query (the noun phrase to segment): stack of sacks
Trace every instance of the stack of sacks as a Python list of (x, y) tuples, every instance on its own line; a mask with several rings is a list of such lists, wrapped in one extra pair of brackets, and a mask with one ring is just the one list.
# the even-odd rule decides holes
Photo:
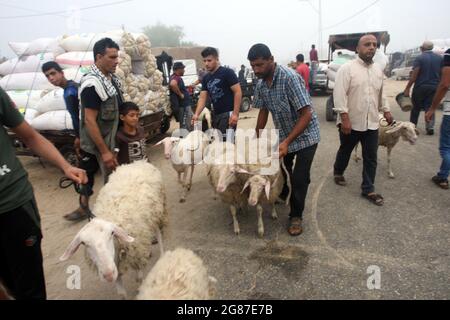
[(59, 45), (59, 38), (41, 38), (29, 43), (23, 43), (13, 42), (9, 43), (12, 50), (16, 53), (18, 57), (7, 61), (0, 65), (0, 75), (4, 76), (0, 81), (0, 86), (5, 90), (45, 90), (55, 88), (50, 85), (41, 71), (41, 67), (45, 62), (52, 61), (60, 54), (65, 51)]
[(64, 99), (64, 89), (57, 89), (46, 93), (38, 102), (35, 108), (36, 113), (34, 118), (30, 121), (31, 126), (37, 130), (72, 130), (73, 128), (70, 115), (67, 111)]

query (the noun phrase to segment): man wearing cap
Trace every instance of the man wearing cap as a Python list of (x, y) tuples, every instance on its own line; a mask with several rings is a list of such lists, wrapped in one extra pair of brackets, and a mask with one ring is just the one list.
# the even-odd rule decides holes
[[(414, 84), (414, 88), (412, 96), (413, 105), (414, 105), (411, 115), (410, 121), (417, 126), (421, 111), (427, 112), (430, 108), (440, 80), (440, 74), (442, 62), (442, 57), (432, 52), (434, 45), (432, 41), (425, 41), (421, 47), (422, 54), (415, 60), (411, 78), (404, 92), (405, 97), (410, 97), (411, 88)], [(434, 135), (434, 127), (435, 123), (434, 118), (426, 124), (427, 135)]]
[(185, 129), (191, 131), (191, 125), (192, 111), (190, 107), (191, 103), (190, 95), (186, 88), (185, 84), (182, 77), (184, 76), (185, 72), (185, 65), (181, 62), (176, 62), (173, 67), (173, 74), (170, 79), (170, 98), (173, 109), (180, 124), (180, 129)]

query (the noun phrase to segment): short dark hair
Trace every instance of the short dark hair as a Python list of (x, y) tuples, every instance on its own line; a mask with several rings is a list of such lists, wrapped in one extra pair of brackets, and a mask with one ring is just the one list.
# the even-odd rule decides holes
[(443, 65), (445, 67), (450, 67), (450, 49), (449, 49), (445, 52), (444, 56)]
[(247, 57), (249, 61), (253, 61), (259, 58), (266, 60), (270, 59), (272, 56), (272, 54), (268, 46), (264, 44), (255, 44), (250, 49)]
[(52, 61), (51, 61), (44, 63), (42, 66), (42, 72), (44, 73), (52, 69), (54, 69), (59, 72), (63, 72), (63, 70), (60, 65), (56, 62)]
[(312, 46), (313, 50), (315, 47), (314, 43)]
[(97, 55), (99, 54), (103, 55), (107, 52), (106, 51), (108, 48), (120, 50), (119, 45), (111, 39), (109, 38), (104, 38), (95, 43), (95, 44), (93, 48), (94, 60), (95, 62), (97, 59)]
[(206, 47), (201, 53), (201, 54), (203, 58), (207, 58), (208, 56), (212, 56), (218, 59), (219, 55), (218, 49), (211, 47)]
[(303, 54), (298, 54), (296, 57), (297, 62), (301, 62), (303, 63), (305, 59)]
[(140, 111), (139, 107), (134, 103), (132, 102), (126, 102), (122, 104), (121, 104), (119, 108), (120, 115), (125, 116), (131, 111)]

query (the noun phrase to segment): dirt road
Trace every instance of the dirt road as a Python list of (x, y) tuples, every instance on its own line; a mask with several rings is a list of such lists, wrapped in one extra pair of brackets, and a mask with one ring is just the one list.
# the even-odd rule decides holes
[[(237, 238), (233, 233), (232, 220), (226, 206), (215, 200), (202, 167), (195, 173), (192, 191), (185, 204), (178, 203), (179, 191), (175, 173), (163, 157), (161, 148), (149, 148), (150, 161), (162, 170), (165, 179), (170, 213), (170, 225), (166, 234), (166, 248), (184, 247), (193, 250), (203, 258), (212, 275), (218, 279), (218, 299), (450, 299), (450, 232), (450, 194), (435, 187), (430, 180), (439, 167), (438, 137), (421, 136), (415, 147), (401, 141), (393, 154), (393, 164), (397, 179), (388, 179), (385, 151), (380, 149), (377, 189), (386, 197), (386, 205), (382, 208), (375, 207), (360, 197), (360, 189), (362, 164), (351, 164), (346, 175), (350, 183), (347, 188), (339, 188), (333, 183), (331, 170), (338, 145), (338, 136), (335, 124), (325, 122), (325, 97), (314, 97), (314, 105), (320, 117), (322, 138), (312, 170), (312, 180), (305, 215), (305, 234), (299, 238), (290, 238), (286, 231), (288, 208), (279, 207), (280, 220), (273, 222), (269, 215), (265, 217), (266, 234), (264, 239), (258, 239), (256, 232), (256, 213), (252, 211), (239, 217), (242, 234)], [(46, 277), (49, 299), (119, 299), (111, 284), (102, 283), (85, 265), (83, 250), (79, 251), (69, 263), (61, 263), (57, 260), (83, 224), (66, 223), (61, 217), (77, 207), (77, 198), (72, 189), (62, 190), (57, 187), (61, 173), (48, 165), (44, 170), (36, 159), (22, 158), (34, 187), (42, 218), (45, 238), (43, 244)], [(388, 81), (387, 86), (395, 118), (406, 121), (409, 117), (394, 104), (393, 97), (405, 87), (403, 82)], [(81, 290), (71, 290), (66, 287), (67, 269), (71, 265), (81, 266)], [(367, 280), (376, 268), (380, 270), (381, 289), (369, 290)], [(257, 110), (242, 115), (241, 128), (251, 128), (255, 126)], [(124, 279), (131, 297), (135, 295), (138, 285), (132, 275)], [(419, 128), (424, 133), (423, 117)]]

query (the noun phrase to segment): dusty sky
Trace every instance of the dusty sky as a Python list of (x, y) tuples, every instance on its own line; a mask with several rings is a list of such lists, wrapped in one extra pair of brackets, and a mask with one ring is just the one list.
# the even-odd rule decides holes
[[(245, 63), (248, 50), (254, 43), (263, 42), (270, 46), (276, 59), (281, 63), (286, 63), (294, 58), (296, 54), (302, 52), (306, 54), (313, 43), (318, 44), (318, 14), (313, 7), (318, 8), (319, 0), (302, 1), (298, 0), (179, 0), (157, 1), (136, 0), (130, 2), (81, 11), (81, 22), (67, 17), (73, 9), (114, 2), (118, 0), (24, 0), (18, 1), (0, 0), (0, 56), (14, 57), (8, 46), (9, 41), (28, 41), (40, 37), (48, 37), (87, 32), (99, 32), (116, 29), (123, 25), (130, 31), (139, 32), (143, 26), (160, 22), (171, 25), (176, 24), (183, 26), (186, 34), (186, 39), (205, 45), (215, 46), (220, 49), (222, 63), (235, 66)], [(391, 42), (387, 52), (409, 49), (417, 46), (427, 39), (450, 38), (449, 18), (450, 0), (381, 0), (367, 10), (353, 18), (335, 26), (374, 2), (374, 0), (322, 0), (324, 33), (323, 38), (323, 55), (325, 59), (327, 48), (327, 41), (330, 34), (387, 30), (391, 35)], [(59, 16), (52, 15), (35, 17), (5, 19), (4, 17), (52, 12), (64, 12)]]

